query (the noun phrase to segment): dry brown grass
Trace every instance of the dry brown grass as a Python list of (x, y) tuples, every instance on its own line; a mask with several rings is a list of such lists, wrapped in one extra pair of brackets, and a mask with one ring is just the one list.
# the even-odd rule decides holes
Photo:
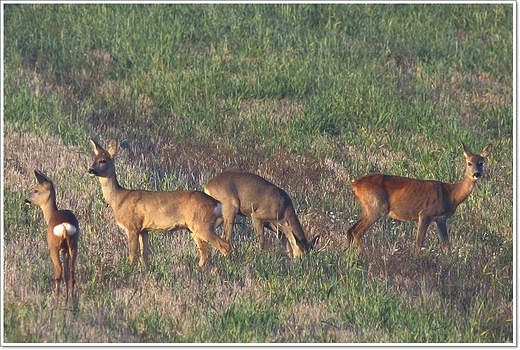
[[(25, 133), (13, 132), (10, 124), (4, 123), (4, 187), (14, 192), (25, 193), (35, 185), (34, 170), (40, 170), (51, 178), (56, 180), (58, 207), (71, 208), (76, 207), (88, 198), (88, 192), (76, 191), (64, 195), (63, 188), (68, 188), (72, 183), (60, 183), (60, 179), (74, 179), (81, 178), (88, 168), (88, 156), (78, 148), (65, 146), (60, 138), (49, 135), (39, 135), (32, 133)], [(94, 187), (83, 183), (80, 188), (85, 189)]]

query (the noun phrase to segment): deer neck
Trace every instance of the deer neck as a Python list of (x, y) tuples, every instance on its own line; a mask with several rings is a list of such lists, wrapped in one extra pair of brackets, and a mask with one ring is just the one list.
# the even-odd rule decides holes
[(107, 177), (99, 177), (99, 179), (104, 197), (108, 204), (112, 207), (117, 205), (119, 194), (124, 190), (119, 184), (116, 177), (115, 172), (111, 176)]
[(299, 237), (306, 237), (303, 229), (300, 222), (299, 221), (297, 216), (293, 209), (286, 212), (287, 219), (296, 237), (299, 239)]
[(41, 206), (46, 223), (48, 224), (50, 220), (53, 215), (58, 209), (56, 203), (55, 197), (51, 196), (45, 204)]
[(465, 176), (464, 179), (452, 185), (451, 190), (451, 200), (454, 205), (457, 206), (465, 200), (470, 195), (474, 188), (477, 181), (468, 176)]

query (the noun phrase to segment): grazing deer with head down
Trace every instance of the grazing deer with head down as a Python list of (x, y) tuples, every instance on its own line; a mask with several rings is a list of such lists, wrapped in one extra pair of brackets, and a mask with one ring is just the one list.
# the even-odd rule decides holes
[(454, 184), (437, 181), (421, 180), (404, 177), (380, 174), (370, 174), (355, 180), (352, 183), (353, 192), (360, 202), (363, 210), (360, 218), (347, 232), (349, 246), (354, 241), (361, 252), (363, 248), (361, 237), (367, 229), (380, 218), (386, 215), (398, 220), (407, 221), (418, 221), (415, 251), (419, 253), (423, 244), (427, 228), (431, 222), (435, 222), (445, 250), (451, 253), (451, 248), (447, 228), (447, 219), (453, 215), (458, 207), (472, 192), (478, 179), (483, 175), (484, 160), (490, 153), (492, 144), (488, 144), (479, 154), (473, 154), (463, 142), (462, 144), (466, 161), (466, 170), (464, 178), (460, 181)]
[(89, 170), (89, 174), (98, 178), (100, 182), (104, 198), (113, 210), (116, 222), (126, 233), (129, 246), (129, 258), (133, 263), (137, 250), (139, 241), (142, 263), (147, 266), (149, 246), (148, 241), (148, 231), (174, 231), (180, 229), (188, 229), (200, 251), (199, 266), (203, 266), (210, 255), (207, 250), (208, 242), (226, 257), (231, 249), (230, 244), (214, 233), (214, 229), (217, 218), (221, 216), (221, 203), (201, 191), (176, 191), (160, 192), (141, 190), (132, 190), (121, 187), (116, 178), (114, 159), (117, 149), (117, 143), (115, 139), (110, 140), (106, 150), (93, 140), (90, 140), (95, 155), (93, 163)]
[(264, 227), (276, 232), (283, 232), (282, 240), (285, 241), (286, 251), (290, 258), (301, 256), (305, 252), (310, 250), (317, 240), (318, 235), (309, 242), (306, 237), (294, 209), (292, 201), (286, 192), (258, 175), (246, 172), (232, 171), (225, 171), (211, 179), (204, 188), (205, 192), (222, 203), (222, 211), (223, 219), (219, 219), (217, 226), (223, 222), (224, 239), (231, 241), (234, 219), (238, 215), (252, 218), (255, 231), (259, 238), (259, 247), (263, 250), (264, 240)]
[[(77, 254), (79, 235), (79, 226), (78, 221), (74, 214), (69, 210), (58, 210), (56, 203), (56, 196), (53, 183), (50, 179), (40, 172), (34, 171), (38, 184), (29, 195), (25, 201), (26, 205), (38, 205), (42, 209), (47, 226), (47, 240), (55, 272), (55, 297), (58, 298), (60, 291), (60, 285), (63, 271), (66, 285), (66, 295), (67, 301), (69, 296), (69, 284), (70, 286), (70, 293), (73, 299), (74, 297), (75, 277), (74, 279), (75, 263)], [(63, 269), (60, 260), (60, 253), (62, 254), (63, 260)]]

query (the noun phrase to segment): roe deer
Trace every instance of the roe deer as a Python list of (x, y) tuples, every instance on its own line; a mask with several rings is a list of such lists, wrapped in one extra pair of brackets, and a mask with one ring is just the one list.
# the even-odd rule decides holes
[(443, 248), (449, 253), (451, 249), (447, 228), (447, 219), (453, 215), (458, 207), (471, 193), (477, 181), (483, 174), (484, 158), (488, 156), (491, 150), (491, 144), (487, 145), (480, 154), (473, 154), (466, 145), (462, 143), (466, 160), (466, 173), (462, 180), (454, 184), (428, 180), (421, 180), (404, 177), (380, 174), (370, 174), (355, 180), (352, 183), (353, 192), (360, 202), (363, 210), (360, 218), (347, 232), (349, 246), (354, 239), (359, 251), (363, 250), (361, 238), (365, 231), (380, 218), (386, 215), (398, 220), (407, 221), (418, 221), (415, 252), (420, 252), (428, 226), (434, 220), (443, 243)]
[[(58, 298), (60, 291), (60, 285), (63, 271), (66, 287), (66, 298), (68, 301), (69, 293), (69, 284), (70, 286), (70, 293), (73, 299), (74, 297), (75, 277), (74, 279), (75, 262), (77, 254), (79, 235), (79, 222), (71, 210), (58, 210), (56, 203), (56, 196), (53, 183), (50, 179), (40, 172), (34, 171), (38, 184), (29, 195), (25, 201), (26, 205), (36, 205), (41, 206), (47, 226), (47, 240), (55, 272), (55, 297)], [(63, 269), (60, 260), (60, 252), (63, 257)]]
[(222, 203), (222, 212), (223, 218), (218, 219), (217, 226), (223, 222), (224, 238), (231, 242), (234, 218), (238, 215), (252, 218), (255, 231), (259, 238), (259, 247), (263, 250), (264, 238), (264, 227), (276, 232), (280, 231), (285, 235), (281, 237), (285, 241), (286, 251), (290, 258), (298, 257), (312, 248), (318, 237), (313, 238), (309, 243), (294, 210), (292, 201), (285, 191), (259, 176), (251, 173), (235, 171), (225, 171), (211, 179), (204, 188), (205, 192)]
[(208, 242), (226, 257), (231, 249), (230, 244), (214, 233), (214, 229), (217, 218), (221, 216), (221, 203), (201, 191), (176, 191), (160, 192), (141, 190), (132, 190), (121, 187), (116, 178), (114, 159), (117, 149), (117, 140), (113, 139), (109, 141), (107, 150), (103, 149), (98, 143), (90, 139), (95, 155), (94, 161), (89, 171), (89, 175), (98, 177), (100, 182), (104, 198), (113, 210), (116, 222), (126, 233), (129, 246), (129, 258), (132, 263), (140, 243), (141, 260), (146, 267), (148, 260), (148, 231), (174, 231), (180, 229), (188, 229), (200, 251), (199, 266), (203, 266), (209, 255), (207, 249)]

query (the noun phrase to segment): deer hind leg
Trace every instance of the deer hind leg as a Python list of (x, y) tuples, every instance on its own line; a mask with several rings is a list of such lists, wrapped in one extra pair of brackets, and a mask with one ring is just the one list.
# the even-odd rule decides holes
[(425, 239), (426, 233), (428, 227), (432, 220), (421, 213), (419, 213), (418, 226), (416, 241), (416, 252), (418, 253), (420, 252), (423, 245)]
[(70, 273), (69, 277), (70, 281), (70, 288), (71, 298), (74, 299), (75, 283), (75, 263), (77, 256), (77, 247), (72, 246), (69, 250), (70, 264)]
[(448, 234), (447, 227), (447, 223), (446, 219), (441, 221), (436, 221), (436, 225), (442, 241), (443, 247), (447, 254), (451, 252), (451, 245)]
[(385, 194), (377, 191), (360, 198), (356, 195), (362, 206), (362, 213), (359, 220), (347, 231), (348, 246), (350, 247), (353, 240), (361, 253), (363, 250), (363, 244), (361, 239), (364, 233), (378, 220), (389, 213), (390, 207), (389, 203), (385, 198)]
[(218, 217), (215, 222), (214, 229), (218, 228), (222, 223), (223, 225), (223, 221), (224, 221), (222, 217)]
[(192, 234), (194, 238), (198, 239), (203, 242), (207, 245), (207, 243), (211, 244), (214, 248), (220, 251), (224, 256), (228, 256), (229, 252), (231, 249), (231, 245), (225, 240), (215, 234), (211, 226), (205, 227), (198, 227), (196, 231), (195, 229)]
[(70, 269), (69, 271), (70, 265), (70, 253), (67, 247), (62, 250), (63, 264), (63, 276), (65, 283), (66, 296), (66, 300), (67, 302), (69, 297), (70, 275)]
[(203, 240), (199, 237), (197, 235), (195, 232), (192, 232), (192, 236), (199, 250), (199, 256), (200, 256), (198, 265), (200, 267), (204, 266), (209, 256), (209, 253), (207, 247), (207, 242)]
[(363, 250), (362, 236), (377, 220), (383, 216), (377, 213), (371, 214), (367, 211), (363, 211), (361, 217), (347, 232), (348, 246), (350, 247), (353, 241), (358, 248), (359, 252), (362, 252)]
[(149, 248), (148, 231), (144, 231), (139, 234), (139, 243), (141, 254), (141, 261), (145, 267), (148, 267), (148, 262)]
[(55, 286), (55, 290), (54, 295), (57, 299), (60, 293), (60, 286), (62, 275), (62, 267), (59, 256), (59, 249), (53, 249), (56, 247), (51, 247), (50, 252), (51, 257), (54, 267)]

